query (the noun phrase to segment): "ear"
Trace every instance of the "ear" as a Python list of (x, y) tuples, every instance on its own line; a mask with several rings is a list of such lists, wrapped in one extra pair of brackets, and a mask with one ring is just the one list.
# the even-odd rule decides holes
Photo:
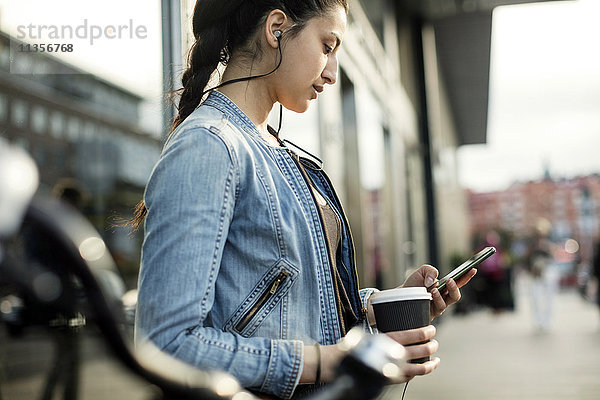
[(278, 39), (275, 33), (277, 31), (283, 32), (287, 26), (288, 22), (288, 17), (282, 10), (276, 9), (270, 12), (266, 19), (264, 27), (264, 32), (265, 38), (267, 42), (271, 47), (276, 49), (279, 45)]

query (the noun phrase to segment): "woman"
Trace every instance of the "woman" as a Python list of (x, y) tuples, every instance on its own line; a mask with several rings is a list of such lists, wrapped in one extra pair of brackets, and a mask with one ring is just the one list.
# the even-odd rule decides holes
[[(337, 82), (337, 56), (346, 26), (347, 8), (346, 0), (276, 0), (198, 1), (194, 10), (193, 25), (195, 40), (183, 78), (183, 89), (172, 133), (150, 178), (136, 222), (146, 219), (136, 325), (136, 340), (150, 340), (175, 357), (200, 367), (221, 369), (235, 376), (247, 389), (284, 398), (303, 391), (304, 385), (331, 381), (341, 355), (334, 345), (354, 324), (375, 322), (368, 299), (374, 288), (359, 291), (351, 236), (342, 208), (329, 181), (317, 164), (294, 154), (267, 124), (267, 118), (275, 102), (301, 114), (326, 86)], [(444, 297), (434, 288), (431, 314), (436, 317), (461, 296), (457, 285), (453, 281)], [(434, 338), (435, 328), (430, 326), (412, 331), (388, 334), (404, 346)], [(437, 276), (437, 269), (424, 265), (404, 283), (409, 286), (429, 286)], [(438, 349), (436, 340), (407, 348), (410, 358), (430, 356)], [(440, 362), (435, 358), (428, 362), (407, 367), (406, 379), (432, 372)], [(220, 62), (227, 65), (217, 89), (206, 89), (210, 78)]]

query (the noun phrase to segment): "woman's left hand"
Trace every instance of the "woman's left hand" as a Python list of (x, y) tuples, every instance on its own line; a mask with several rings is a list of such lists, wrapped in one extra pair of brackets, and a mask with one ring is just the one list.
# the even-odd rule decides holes
[[(452, 279), (447, 281), (446, 288), (441, 294), (435, 287), (430, 290), (433, 298), (431, 303), (430, 314), (432, 320), (442, 314), (448, 306), (455, 303), (460, 300), (461, 296), (459, 288), (463, 286), (471, 280), (476, 273), (476, 269), (472, 269), (456, 282)], [(430, 265), (423, 265), (408, 277), (401, 287), (418, 287), (423, 286), (428, 288), (433, 285), (439, 274), (438, 270), (434, 267)]]

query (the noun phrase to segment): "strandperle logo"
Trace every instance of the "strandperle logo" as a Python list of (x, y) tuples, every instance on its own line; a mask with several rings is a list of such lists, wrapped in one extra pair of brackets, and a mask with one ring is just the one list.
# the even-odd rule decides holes
[(84, 19), (82, 23), (77, 25), (40, 25), (36, 24), (22, 25), (17, 26), (17, 39), (42, 40), (64, 40), (83, 39), (88, 40), (91, 45), (100, 40), (135, 39), (146, 39), (148, 35), (148, 31), (146, 25), (136, 25), (131, 18), (127, 24), (109, 24), (103, 25), (89, 24), (88, 19)]

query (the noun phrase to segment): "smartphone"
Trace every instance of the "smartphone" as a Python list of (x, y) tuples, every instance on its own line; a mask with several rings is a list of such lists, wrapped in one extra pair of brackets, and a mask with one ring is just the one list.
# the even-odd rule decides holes
[[(474, 255), (470, 258), (457, 267), (445, 276), (437, 281), (438, 283), (437, 289), (441, 292), (445, 289), (446, 285), (448, 279), (452, 279), (457, 280), (466, 274), (466, 273), (496, 252), (496, 249), (493, 247), (487, 247), (482, 250)], [(431, 286), (427, 289), (431, 289), (434, 287), (435, 283)]]

